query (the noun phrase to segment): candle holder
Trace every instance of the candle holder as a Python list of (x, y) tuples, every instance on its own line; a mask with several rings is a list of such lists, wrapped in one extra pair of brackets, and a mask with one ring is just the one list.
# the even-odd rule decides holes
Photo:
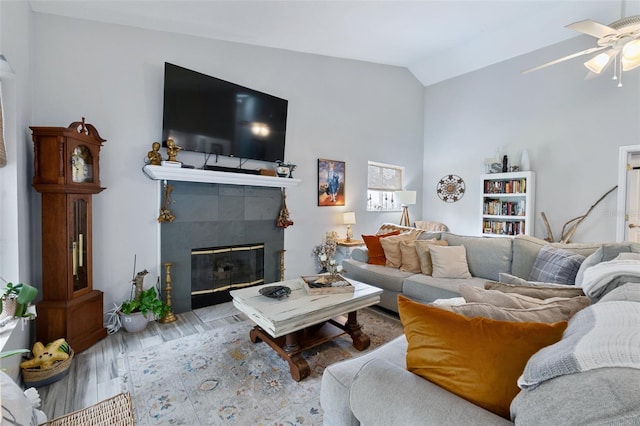
[(285, 254), (286, 250), (283, 249), (279, 251), (280, 257), (280, 266), (279, 270), (280, 274), (280, 281), (284, 281), (285, 263)]
[(165, 263), (166, 281), (165, 294), (166, 292), (166, 304), (169, 308), (168, 312), (164, 317), (159, 320), (160, 323), (169, 323), (173, 322), (177, 320), (176, 316), (173, 313), (171, 309), (171, 276), (170, 274), (172, 263)]

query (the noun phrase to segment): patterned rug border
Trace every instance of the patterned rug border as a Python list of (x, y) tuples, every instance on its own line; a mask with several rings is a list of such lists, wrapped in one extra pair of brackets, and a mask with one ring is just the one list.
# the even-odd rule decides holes
[(174, 424), (202, 424), (311, 425), (322, 424), (322, 410), (319, 404), (319, 393), (322, 373), (329, 364), (367, 353), (402, 334), (402, 325), (397, 317), (381, 309), (367, 308), (359, 311), (358, 320), (371, 339), (371, 346), (360, 353), (352, 347), (350, 336), (344, 335), (305, 352), (304, 356), (311, 368), (311, 375), (300, 382), (296, 382), (291, 378), (288, 364), (276, 352), (263, 342), (252, 344), (249, 339), (249, 332), (254, 324), (248, 319), (211, 329), (204, 332), (153, 345), (127, 354), (121, 354), (118, 358), (122, 390), (131, 392), (137, 425)]

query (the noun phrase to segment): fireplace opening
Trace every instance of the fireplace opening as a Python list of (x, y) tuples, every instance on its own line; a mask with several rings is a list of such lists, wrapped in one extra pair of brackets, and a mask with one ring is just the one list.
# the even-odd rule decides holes
[(198, 308), (231, 301), (230, 290), (264, 283), (264, 243), (191, 249), (191, 296), (192, 308)]

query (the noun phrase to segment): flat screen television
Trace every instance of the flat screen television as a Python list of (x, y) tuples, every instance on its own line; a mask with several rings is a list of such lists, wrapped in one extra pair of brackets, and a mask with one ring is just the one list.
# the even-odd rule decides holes
[(288, 101), (277, 97), (165, 62), (163, 117), (163, 143), (170, 137), (184, 150), (270, 162), (284, 159)]

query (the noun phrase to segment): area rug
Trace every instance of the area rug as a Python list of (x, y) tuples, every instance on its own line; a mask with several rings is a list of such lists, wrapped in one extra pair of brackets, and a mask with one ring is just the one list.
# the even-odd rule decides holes
[(371, 346), (361, 353), (353, 348), (350, 337), (346, 335), (305, 352), (304, 356), (311, 368), (310, 376), (297, 383), (291, 378), (288, 363), (282, 359), (265, 342), (253, 343), (249, 340), (249, 331), (254, 325), (248, 320), (157, 345), (124, 356), (121, 360), (123, 390), (131, 392), (137, 425), (321, 425), (323, 413), (319, 400), (321, 379), (324, 368), (335, 362), (361, 355), (402, 334), (402, 327), (398, 319), (374, 309), (366, 308), (358, 313), (358, 321), (371, 339)]

